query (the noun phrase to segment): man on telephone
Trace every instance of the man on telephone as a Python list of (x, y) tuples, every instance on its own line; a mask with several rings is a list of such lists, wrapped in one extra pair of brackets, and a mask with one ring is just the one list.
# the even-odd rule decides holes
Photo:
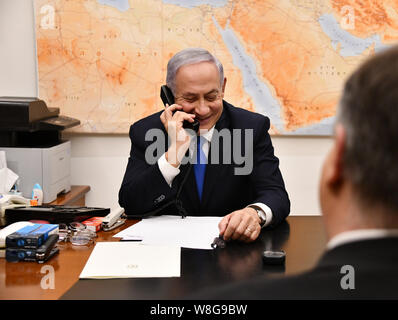
[[(265, 116), (235, 107), (223, 100), (226, 83), (222, 64), (206, 50), (199, 48), (189, 48), (179, 52), (170, 59), (167, 66), (167, 87), (162, 87), (162, 97), (166, 108), (162, 111), (140, 120), (130, 127), (131, 150), (124, 178), (119, 193), (119, 202), (129, 216), (141, 217), (165, 214), (178, 214), (196, 216), (223, 216), (219, 226), (221, 236), (226, 240), (254, 241), (258, 236), (262, 227), (279, 225), (290, 212), (290, 203), (279, 168), (279, 160), (275, 157), (271, 140), (268, 132), (271, 121)], [(158, 135), (156, 141), (151, 140), (147, 132), (163, 133), (164, 138)], [(154, 145), (158, 146), (153, 154), (155, 161), (149, 159), (148, 152)], [(242, 150), (246, 155), (242, 162)]]

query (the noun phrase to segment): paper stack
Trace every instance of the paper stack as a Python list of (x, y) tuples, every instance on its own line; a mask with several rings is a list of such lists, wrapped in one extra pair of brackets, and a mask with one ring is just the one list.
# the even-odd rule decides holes
[(118, 233), (114, 237), (122, 238), (122, 240), (141, 241), (142, 244), (161, 245), (172, 245), (186, 248), (201, 249), (212, 249), (211, 244), (215, 238), (219, 236), (219, 230), (218, 225), (223, 217), (195, 217), (189, 216), (182, 219), (181, 216), (174, 216), (167, 215), (155, 217), (147, 218)]

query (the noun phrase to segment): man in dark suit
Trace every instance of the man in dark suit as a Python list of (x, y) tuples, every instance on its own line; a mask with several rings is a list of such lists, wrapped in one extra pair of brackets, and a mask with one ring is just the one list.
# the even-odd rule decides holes
[[(226, 81), (221, 63), (205, 49), (191, 48), (182, 51), (173, 56), (168, 63), (166, 83), (175, 98), (175, 104), (167, 105), (164, 111), (152, 115), (133, 124), (130, 129), (130, 137), (132, 144), (129, 161), (119, 193), (119, 204), (126, 209), (127, 215), (141, 217), (163, 214), (210, 215), (223, 216), (219, 226), (221, 235), (227, 240), (255, 241), (263, 226), (277, 226), (289, 214), (290, 203), (279, 168), (279, 160), (275, 156), (269, 133), (270, 122), (267, 117), (235, 107), (223, 100)], [(183, 128), (184, 120), (193, 124), (194, 120), (199, 121), (200, 129), (198, 133)], [(242, 159), (242, 150), (245, 154)]]
[(394, 47), (375, 56), (363, 64), (346, 82), (340, 104), (336, 126), (334, 144), (324, 163), (320, 183), (320, 199), (327, 236), (329, 240), (325, 253), (313, 269), (302, 274), (277, 280), (268, 281), (263, 278), (256, 278), (246, 282), (232, 285), (199, 294), (199, 298), (246, 299), (398, 299), (398, 113), (398, 47)]

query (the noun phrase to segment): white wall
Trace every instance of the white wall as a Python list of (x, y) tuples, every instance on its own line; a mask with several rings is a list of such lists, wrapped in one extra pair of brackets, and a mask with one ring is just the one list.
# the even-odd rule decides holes
[[(86, 197), (86, 204), (90, 206), (111, 207), (117, 206), (118, 192), (125, 170), (130, 149), (130, 141), (127, 135), (97, 135), (64, 133), (64, 138), (71, 140), (72, 150), (71, 168), (72, 174), (71, 181), (72, 185), (90, 185), (91, 190)], [(332, 138), (318, 137), (272, 137), (275, 153), (280, 158), (280, 166), (291, 201), (291, 215), (315, 215), (320, 214), (318, 198), (318, 184), (322, 163), (332, 143)]]

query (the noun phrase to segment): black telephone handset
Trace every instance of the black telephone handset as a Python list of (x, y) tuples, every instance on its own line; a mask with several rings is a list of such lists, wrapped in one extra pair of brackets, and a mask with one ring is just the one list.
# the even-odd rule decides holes
[[(160, 96), (165, 106), (166, 106), (167, 103), (169, 106), (175, 103), (174, 101), (174, 97), (170, 89), (170, 88), (165, 85), (162, 85), (161, 88), (160, 92)], [(200, 124), (196, 119), (195, 119), (193, 123), (190, 122), (186, 120), (183, 123), (183, 128), (188, 129), (195, 130), (193, 131), (198, 132)]]

